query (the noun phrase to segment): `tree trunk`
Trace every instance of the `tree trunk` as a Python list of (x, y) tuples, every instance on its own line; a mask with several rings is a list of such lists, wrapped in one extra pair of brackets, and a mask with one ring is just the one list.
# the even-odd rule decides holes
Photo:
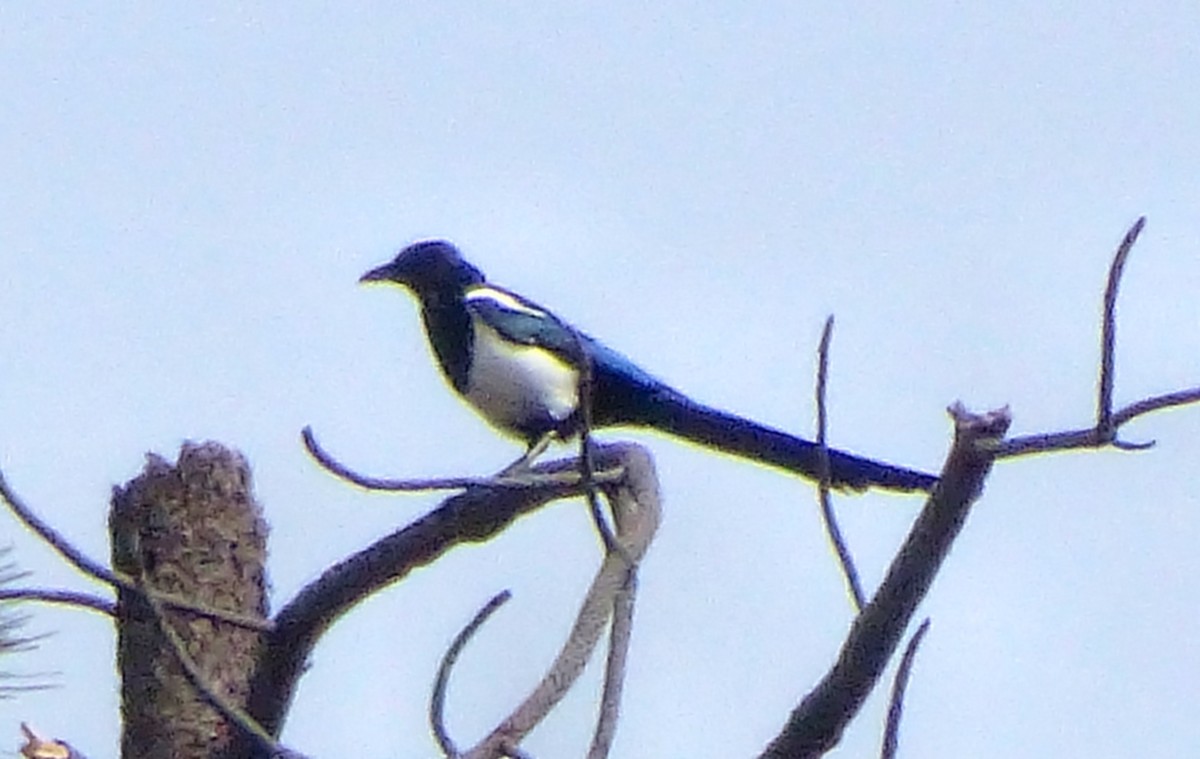
[[(252, 495), (250, 468), (241, 456), (214, 443), (184, 444), (175, 468), (157, 455), (150, 455), (143, 473), (123, 488), (114, 488), (110, 521), (114, 569), (156, 591), (181, 597), (204, 607), (264, 618), (267, 614), (265, 559), (268, 528)], [(229, 740), (231, 728), (188, 680), (169, 639), (164, 636), (152, 606), (138, 593), (121, 591), (118, 598), (118, 635), (117, 664), (121, 680), (122, 756), (128, 759), (198, 759), (216, 756)], [(176, 633), (212, 690), (240, 706), (244, 703), (260, 642), (259, 632), (167, 605), (162, 606), (165, 620)]]

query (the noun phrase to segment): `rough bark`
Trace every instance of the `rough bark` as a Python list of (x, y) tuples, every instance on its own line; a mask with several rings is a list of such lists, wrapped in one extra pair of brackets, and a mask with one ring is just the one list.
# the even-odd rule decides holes
[[(268, 529), (251, 491), (250, 468), (240, 455), (213, 443), (185, 444), (175, 466), (151, 454), (142, 474), (122, 488), (114, 488), (110, 521), (114, 568), (149, 587), (219, 610), (266, 617), (267, 610), (266, 550)], [(222, 751), (232, 730), (188, 680), (149, 603), (137, 593), (120, 592), (118, 602), (117, 664), (121, 681), (122, 757), (131, 758), (206, 759)], [(214, 691), (239, 704), (244, 704), (260, 643), (259, 633), (191, 611), (166, 608), (163, 614)]]

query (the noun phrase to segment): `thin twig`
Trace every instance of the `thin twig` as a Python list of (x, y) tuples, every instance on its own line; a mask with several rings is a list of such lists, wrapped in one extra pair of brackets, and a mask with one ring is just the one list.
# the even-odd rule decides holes
[(166, 618), (163, 604), (148, 594), (143, 595), (152, 612), (159, 629), (189, 682), (199, 695), (227, 721), (252, 739), (257, 746), (271, 756), (295, 755), (280, 746), (269, 733), (241, 708), (212, 688), (194, 660), (189, 656), (185, 643)]
[[(32, 572), (18, 570), (14, 564), (10, 563), (0, 563), (0, 585), (12, 583), (30, 576)], [(0, 558), (11, 552), (11, 546), (0, 547)]]
[(70, 564), (83, 573), (111, 585), (121, 585), (119, 578), (108, 568), (88, 557), (72, 545), (68, 540), (42, 520), (10, 489), (2, 471), (0, 471), (0, 495), (17, 518), (28, 528), (40, 537)]
[[(1017, 437), (995, 442), (984, 441), (998, 459), (1031, 454), (1103, 447), (1111, 445), (1125, 449), (1143, 449), (1154, 445), (1154, 440), (1142, 444), (1118, 443), (1113, 437), (1094, 428), (1087, 428), (1051, 433), (1044, 433)], [(1178, 406), (1200, 403), (1200, 386), (1140, 400), (1123, 408), (1111, 416), (1111, 429), (1113, 433), (1137, 417), (1156, 411)]]
[[(307, 450), (322, 467), (336, 476), (366, 489), (383, 491), (414, 492), (437, 490), (463, 490), (473, 488), (529, 489), (543, 487), (550, 484), (567, 484), (578, 480), (578, 475), (569, 473), (537, 474), (531, 472), (517, 476), (489, 477), (459, 477), (408, 479), (380, 478), (359, 474), (339, 462), (319, 445), (310, 426), (305, 426), (302, 431), (303, 442)], [(619, 480), (620, 472), (600, 472), (595, 475), (597, 483)]]
[(71, 606), (96, 611), (109, 616), (116, 616), (116, 605), (114, 601), (90, 594), (61, 590), (24, 588), (0, 588), (0, 601), (32, 601), (50, 604)]
[(604, 516), (599, 500), (591, 448), (592, 412), (591, 398), (592, 382), (592, 362), (583, 347), (582, 341), (572, 328), (571, 333), (581, 356), (579, 382), (577, 390), (577, 398), (580, 426), (579, 443), (580, 447), (579, 462), (580, 476), (585, 498), (593, 522), (608, 552), (619, 551), (620, 547)]
[(899, 727), (903, 711), (903, 703), (916, 653), (932, 621), (927, 617), (910, 639), (903, 655), (894, 680), (887, 717), (881, 759), (894, 759), (898, 746)]
[(430, 701), (429, 718), (434, 735), (444, 755), (448, 757), (458, 757), (459, 753), (445, 726), (444, 719), (444, 710), (447, 687), (451, 671), (462, 651), (474, 635), (493, 613), (511, 598), (511, 591), (505, 590), (490, 599), (475, 615), (468, 625), (459, 632), (443, 657), (439, 667)]
[[(44, 633), (36, 635), (17, 635), (17, 630), (21, 629), (28, 621), (28, 615), (20, 614), (11, 614), (4, 610), (4, 615), (0, 617), (0, 654), (21, 652), (31, 650), (42, 640), (49, 637), (50, 633)], [(0, 699), (10, 688), (6, 685), (0, 687)], [(13, 673), (2, 673), (0, 676), (15, 677)]]
[(1141, 415), (1168, 408), (1200, 402), (1200, 386), (1142, 399), (1113, 413), (1112, 406), (1115, 378), (1116, 301), (1124, 268), (1129, 255), (1145, 224), (1145, 217), (1140, 217), (1125, 235), (1111, 263), (1104, 296), (1101, 330), (1101, 357), (1098, 383), (1097, 416), (1095, 425), (1089, 428), (1031, 435), (999, 441), (982, 441), (998, 459), (1038, 453), (1110, 446), (1123, 450), (1145, 450), (1156, 444), (1153, 440), (1137, 443), (1120, 440), (1117, 434), (1121, 427)]
[(818, 463), (820, 475), (818, 493), (823, 523), (827, 537), (834, 548), (849, 590), (855, 613), (860, 613), (865, 603), (865, 599), (858, 573), (851, 554), (842, 534), (833, 508), (831, 494), (831, 468), (827, 443), (827, 406), (828, 360), (834, 317), (830, 314), (824, 325), (818, 351), (818, 369), (816, 387)]
[(1200, 402), (1200, 386), (1187, 389), (1150, 397), (1125, 406), (1113, 415), (1112, 422), (1114, 426), (1119, 427), (1139, 416), (1172, 407)]
[(608, 552), (618, 552), (632, 567), (632, 561), (616, 539), (604, 515), (600, 505), (595, 477), (595, 470), (591, 447), (592, 415), (592, 394), (594, 379), (594, 368), (590, 352), (586, 350), (583, 338), (572, 326), (564, 322), (559, 322), (572, 337), (579, 369), (577, 392), (577, 409), (580, 425), (580, 471), (581, 481), (592, 520)]
[(481, 742), (464, 755), (473, 759), (492, 756), (490, 747), (502, 741), (520, 742), (554, 707), (566, 694), (582, 672), (600, 638), (613, 610), (613, 602), (627, 575), (628, 565), (615, 551), (606, 554), (600, 569), (588, 591), (566, 642), (540, 682), (519, 706)]
[[(149, 596), (169, 607), (186, 610), (211, 618), (258, 631), (269, 630), (271, 626), (270, 621), (257, 617), (211, 608), (186, 598), (143, 587), (133, 579), (123, 573), (114, 571), (93, 560), (77, 549), (64, 537), (36, 515), (8, 485), (0, 470), (0, 495), (17, 518), (51, 547), (70, 564), (83, 573), (113, 587)], [(96, 609), (109, 613), (104, 609)], [(80, 605), (93, 606), (85, 603)]]
[(1133, 246), (1144, 227), (1146, 219), (1142, 215), (1134, 224), (1125, 235), (1112, 261), (1104, 295), (1103, 316), (1101, 334), (1101, 360), (1097, 407), (1096, 429), (1102, 433), (1115, 434), (1115, 430), (1112, 426), (1112, 401), (1115, 378), (1115, 307), (1121, 278), (1126, 261)]
[[(573, 458), (536, 464), (533, 469), (538, 487), (514, 489), (473, 488), (447, 498), (439, 507), (332, 566), (278, 610), (265, 650), (251, 681), (248, 710), (270, 731), (278, 731), (315, 645), (332, 624), (379, 589), (400, 580), (419, 567), (428, 566), (456, 546), (490, 540), (514, 520), (560, 499), (580, 497), (578, 462)], [(604, 482), (613, 475), (635, 483), (653, 477), (652, 464), (641, 464), (645, 451), (631, 444), (595, 445), (598, 481)], [(636, 472), (626, 472), (630, 466), (640, 467)], [(640, 468), (650, 469), (650, 474), (640, 473)]]
[(6, 681), (3, 687), (0, 687), (0, 699), (11, 697), (15, 694), (22, 693), (40, 692), (54, 689), (59, 686), (46, 684), (24, 685), (13, 685), (7, 681), (8, 678), (21, 677), (38, 677), (45, 676), (45, 673), (27, 676), (23, 675), (19, 675), (9, 672), (4, 672), (3, 675)]
[(188, 611), (201, 616), (258, 632), (265, 632), (273, 629), (273, 622), (260, 616), (211, 607), (178, 595), (147, 587), (128, 578), (121, 573), (116, 573), (122, 588), (148, 596), (172, 609)]

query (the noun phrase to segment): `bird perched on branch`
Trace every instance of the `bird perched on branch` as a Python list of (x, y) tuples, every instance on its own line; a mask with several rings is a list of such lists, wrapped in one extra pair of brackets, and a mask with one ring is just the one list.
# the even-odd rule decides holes
[[(588, 394), (591, 427), (631, 426), (656, 429), (716, 450), (793, 472), (813, 480), (819, 478), (818, 444), (697, 402), (647, 373), (623, 355), (575, 329), (548, 310), (512, 292), (488, 283), (481, 271), (466, 261), (455, 246), (441, 239), (414, 243), (400, 251), (393, 261), (364, 273), (359, 282), (392, 282), (409, 288), (419, 300), (427, 336), (448, 382), (498, 430), (524, 440), (532, 458), (553, 438), (566, 440), (580, 432), (584, 414), (579, 403), (581, 388)], [(903, 491), (930, 491), (937, 482), (936, 476), (829, 449), (832, 486), (859, 490), (874, 487)]]

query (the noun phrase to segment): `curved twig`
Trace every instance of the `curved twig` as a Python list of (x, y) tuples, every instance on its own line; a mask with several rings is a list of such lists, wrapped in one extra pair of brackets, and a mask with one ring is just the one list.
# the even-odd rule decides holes
[(834, 317), (830, 314), (824, 325), (818, 351), (818, 370), (816, 386), (818, 459), (820, 471), (818, 494), (823, 525), (828, 538), (835, 551), (849, 590), (855, 613), (860, 613), (865, 603), (865, 599), (858, 573), (851, 554), (842, 534), (833, 507), (831, 495), (831, 471), (827, 441), (827, 411), (828, 357), (831, 340)]
[[(560, 472), (546, 473), (532, 471), (513, 476), (425, 478), (404, 479), (373, 477), (358, 473), (338, 461), (320, 446), (311, 427), (306, 425), (301, 432), (304, 446), (322, 468), (342, 479), (369, 490), (404, 492), (419, 492), (437, 490), (463, 490), (472, 488), (525, 489), (544, 487), (549, 484), (565, 484), (578, 480), (575, 475)], [(597, 472), (596, 477), (598, 482), (611, 482), (620, 477), (619, 473)]]
[(1101, 330), (1101, 357), (1098, 383), (1097, 416), (1095, 425), (1089, 428), (1023, 436), (1001, 441), (982, 441), (997, 459), (1039, 453), (1111, 446), (1117, 449), (1131, 451), (1146, 450), (1154, 445), (1155, 441), (1135, 442), (1121, 440), (1116, 436), (1121, 427), (1141, 415), (1172, 407), (1200, 402), (1200, 386), (1142, 399), (1113, 412), (1112, 406), (1115, 378), (1116, 301), (1124, 268), (1129, 255), (1145, 224), (1145, 216), (1138, 219), (1125, 235), (1111, 263), (1104, 296)]
[(1195, 387), (1151, 397), (1135, 402), (1124, 407), (1115, 413), (1112, 418), (1114, 426), (1119, 427), (1142, 415), (1172, 407), (1200, 402), (1200, 387)]
[[(440, 507), (331, 567), (301, 591), (279, 611), (252, 679), (248, 711), (270, 732), (278, 731), (315, 643), (335, 621), (380, 588), (402, 579), (418, 567), (430, 564), (459, 544), (487, 541), (517, 518), (560, 499), (581, 495), (577, 460), (568, 459), (537, 464), (532, 468), (530, 486), (518, 488), (478, 487), (447, 498)], [(595, 446), (598, 482), (608, 482), (613, 477), (626, 477), (624, 470), (638, 448), (630, 443)]]
[(903, 710), (904, 697), (917, 651), (931, 624), (931, 620), (927, 617), (909, 640), (894, 679), (885, 728), (883, 746), (881, 753), (882, 759), (894, 759), (898, 746), (899, 728)]
[[(1089, 448), (1098, 448), (1111, 445), (1122, 449), (1143, 450), (1153, 443), (1136, 444), (1119, 441), (1094, 427), (1053, 433), (1027, 435), (994, 442), (984, 440), (984, 444), (999, 459), (1038, 453), (1057, 452)], [(1139, 416), (1172, 407), (1200, 403), (1200, 386), (1144, 399), (1123, 408), (1110, 418), (1113, 432)]]
[[(112, 570), (89, 557), (70, 543), (65, 537), (36, 515), (10, 487), (0, 470), (0, 496), (20, 522), (36, 534), (70, 564), (84, 574), (110, 586), (152, 598), (169, 607), (188, 611), (217, 620), (258, 631), (270, 630), (271, 622), (263, 618), (212, 608), (183, 597), (144, 587), (134, 579), (123, 573)], [(112, 613), (89, 603), (78, 604), (107, 613)]]
[(1115, 380), (1115, 306), (1124, 266), (1133, 246), (1144, 227), (1146, 219), (1142, 216), (1138, 218), (1125, 235), (1111, 263), (1104, 298), (1101, 334), (1101, 360), (1098, 390), (1096, 429), (1102, 433), (1115, 433), (1112, 423), (1112, 399)]
[[(541, 681), (523, 702), (482, 741), (462, 756), (466, 759), (490, 759), (501, 755), (506, 746), (515, 746), (545, 717), (566, 694), (582, 672), (613, 612), (615, 600), (626, 585), (634, 567), (619, 552), (608, 552), (587, 593), (567, 641)], [(625, 464), (626, 480), (620, 485), (604, 489), (613, 509), (618, 541), (635, 562), (643, 556), (657, 528), (660, 516), (658, 487), (651, 459), (641, 448), (625, 444), (622, 458)]]
[(93, 560), (77, 549), (64, 537), (36, 515), (9, 486), (1, 470), (0, 472), (0, 496), (21, 523), (36, 534), (70, 564), (84, 574), (111, 585), (122, 585), (121, 581), (112, 570)]
[(444, 755), (448, 757), (457, 757), (459, 753), (445, 726), (444, 719), (445, 699), (450, 673), (459, 656), (466, 645), (489, 617), (511, 598), (511, 591), (505, 590), (490, 599), (475, 615), (469, 623), (456, 636), (440, 663), (430, 701), (429, 715), (431, 727), (435, 737)]

